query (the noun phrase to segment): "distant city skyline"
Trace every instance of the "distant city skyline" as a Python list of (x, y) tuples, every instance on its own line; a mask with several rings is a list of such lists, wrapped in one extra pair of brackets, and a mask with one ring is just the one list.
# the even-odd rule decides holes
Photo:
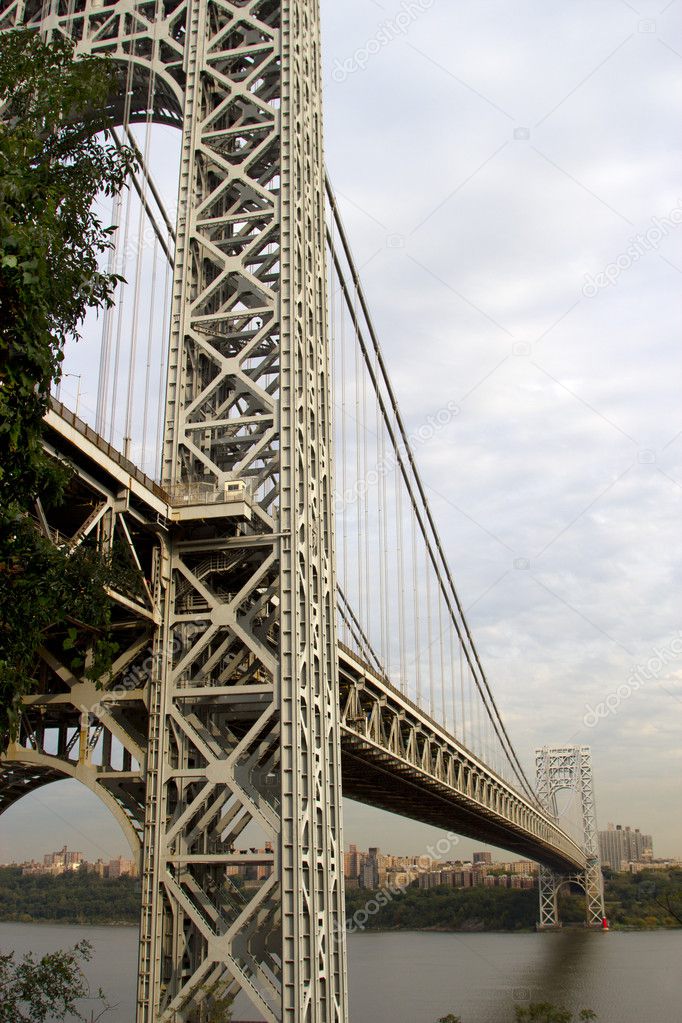
[[(46, 845), (78, 847), (88, 859), (110, 859), (119, 856), (129, 857), (132, 852), (119, 826), (95, 795), (75, 781), (66, 781), (52, 784), (49, 799), (44, 789), (25, 797), (0, 817), (0, 862), (20, 862), (30, 859)], [(426, 855), (448, 834), (435, 828), (413, 822), (345, 799), (344, 848), (354, 844), (364, 849), (377, 845), (399, 856)], [(453, 859), (471, 859), (475, 850), (489, 850), (493, 857), (502, 860), (515, 860), (515, 856), (505, 850), (466, 838), (457, 836), (451, 840)], [(667, 846), (655, 837), (657, 857), (682, 860), (682, 850)], [(599, 822), (599, 831), (607, 830), (610, 822)], [(644, 824), (639, 830), (649, 835), (649, 829)]]
[(81, 850), (69, 849), (66, 844), (59, 849), (51, 851), (36, 854), (18, 861), (0, 862), (0, 866), (21, 866), (23, 875), (41, 875), (58, 876), (68, 873), (84, 871), (97, 874), (102, 877), (115, 878), (126, 876), (137, 877), (138, 867), (132, 856), (115, 856), (106, 861), (100, 857), (94, 862), (88, 860)]

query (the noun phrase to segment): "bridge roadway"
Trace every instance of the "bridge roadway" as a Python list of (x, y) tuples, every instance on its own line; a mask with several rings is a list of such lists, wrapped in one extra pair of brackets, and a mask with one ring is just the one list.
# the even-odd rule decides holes
[[(493, 844), (562, 872), (585, 869), (585, 853), (543, 810), (518, 792), (347, 647), (338, 644), (339, 662), (343, 791), (350, 798), (462, 835)], [(136, 683), (113, 687), (105, 696), (90, 682), (75, 679), (48, 649), (43, 651), (45, 683), (25, 701), (25, 724), (21, 738), (0, 762), (0, 813), (27, 792), (65, 776), (76, 777), (100, 796), (119, 820), (133, 848), (139, 847), (144, 818), (144, 783), (142, 768), (146, 738), (146, 692)], [(82, 496), (70, 504), (77, 517), (57, 531), (40, 508), (39, 523), (58, 542), (78, 543), (109, 515), (121, 521), (117, 531), (129, 542), (131, 558), (143, 569), (150, 547), (157, 542), (159, 532), (193, 512), (170, 499), (168, 494), (64, 407), (55, 402), (46, 419), (46, 448), (72, 466)], [(130, 640), (131, 658), (147, 649), (157, 613), (147, 583), (141, 594), (111, 594), (118, 608), (124, 610), (127, 633), (139, 622), (138, 633)], [(229, 511), (248, 520), (253, 509), (239, 496)], [(226, 504), (216, 504), (207, 515), (225, 515)], [(123, 746), (122, 756), (114, 756), (115, 739)], [(244, 714), (248, 716), (248, 695), (245, 691)], [(100, 753), (94, 756), (95, 743), (100, 742)], [(99, 721), (93, 736), (92, 719)]]

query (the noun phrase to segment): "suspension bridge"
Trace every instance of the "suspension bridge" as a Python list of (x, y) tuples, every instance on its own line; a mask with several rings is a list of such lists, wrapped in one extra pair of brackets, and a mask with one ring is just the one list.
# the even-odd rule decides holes
[[(45, 450), (72, 468), (67, 500), (55, 509), (34, 508), (35, 526), (68, 552), (87, 544), (132, 570), (109, 593), (117, 652), (112, 672), (97, 684), (64, 663), (63, 635), (48, 633), (40, 653), (40, 686), (24, 701), (21, 732), (0, 763), (0, 812), (40, 786), (69, 776), (89, 787), (116, 816), (140, 863), (142, 884), (137, 1023), (203, 1023), (216, 999), (238, 995), (264, 1021), (328, 1023), (347, 1019), (341, 795), (502, 847), (540, 862), (540, 924), (557, 926), (557, 892), (570, 879), (585, 888), (588, 925), (601, 924), (603, 905), (589, 749), (544, 745), (536, 753), (536, 779), (529, 780), (503, 721), (465, 616), (426, 493), (323, 160), (318, 2), (305, 0), (1, 0), (0, 31), (22, 27), (75, 40), (76, 55), (107, 54), (119, 69), (115, 139), (136, 147), (140, 168), (106, 214), (118, 229), (108, 265), (126, 279), (100, 322), (86, 322), (84, 351), (67, 355), (66, 372), (45, 420)], [(272, 867), (259, 887), (236, 886), (230, 868), (244, 862), (243, 845), (267, 849), (253, 858)], [(557, 793), (565, 788), (576, 794), (578, 828), (571, 830), (558, 814)], [(428, 426), (437, 434), (455, 410), (444, 407)], [(61, 400), (69, 376), (78, 378), (75, 403)]]

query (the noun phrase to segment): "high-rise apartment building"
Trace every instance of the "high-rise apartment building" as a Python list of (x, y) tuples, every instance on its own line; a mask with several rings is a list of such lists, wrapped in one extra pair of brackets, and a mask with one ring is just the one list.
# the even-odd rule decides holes
[(630, 862), (643, 862), (650, 861), (653, 857), (653, 841), (652, 836), (641, 833), (639, 829), (609, 823), (606, 831), (598, 831), (599, 847), (602, 864), (618, 871), (626, 869)]
[(118, 857), (109, 861), (108, 870), (108, 876), (111, 878), (118, 878), (124, 876), (136, 877), (137, 873), (135, 862), (133, 860), (122, 857)]
[(59, 874), (70, 871), (77, 870), (83, 861), (83, 854), (78, 851), (71, 851), (65, 845), (62, 849), (51, 853), (45, 854), (43, 858), (43, 865), (45, 869), (55, 874)]
[(385, 861), (386, 857), (382, 855), (379, 848), (375, 847), (370, 847), (362, 865), (360, 877), (360, 887), (373, 891), (385, 885), (387, 877), (386, 872)]
[(362, 867), (363, 854), (359, 852), (355, 844), (350, 844), (348, 850), (344, 855), (344, 874), (347, 879), (356, 879), (360, 876)]

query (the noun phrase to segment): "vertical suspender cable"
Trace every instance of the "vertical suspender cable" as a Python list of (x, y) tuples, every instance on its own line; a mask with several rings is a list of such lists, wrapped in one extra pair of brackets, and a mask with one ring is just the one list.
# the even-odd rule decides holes
[(447, 722), (448, 710), (446, 700), (445, 661), (444, 648), (445, 644), (444, 637), (443, 614), (443, 602), (442, 595), (439, 590), (437, 593), (438, 605), (438, 623), (439, 643), (440, 665), (440, 678), (441, 684), (440, 688), (441, 710), (445, 725), (447, 731)]
[(391, 612), (389, 595), (392, 591), (390, 585), (389, 540), (388, 517), (387, 483), (388, 469), (386, 447), (386, 431), (379, 400), (377, 395), (376, 408), (378, 459), (378, 498), (380, 506), (380, 565), (384, 598), (382, 602), (382, 627), (384, 651), (382, 655), (382, 659), (390, 675), (392, 662)]
[[(328, 259), (327, 264), (328, 282), (327, 280), (329, 308), (328, 306), (328, 314), (329, 345), (330, 375), (329, 385), (331, 389), (333, 402), (335, 402), (336, 398), (335, 383), (337, 379), (337, 369), (336, 365), (337, 353), (335, 329), (336, 329), (336, 312), (335, 265), (333, 259)], [(332, 421), (331, 426), (333, 450), (337, 450), (336, 431), (338, 427), (338, 417), (333, 403), (332, 404)], [(338, 483), (338, 478), (333, 476), (334, 491), (333, 496), (336, 521), (338, 521), (339, 504)], [(333, 222), (327, 227), (331, 234), (331, 239), (326, 244), (333, 248), (334, 226)], [(338, 592), (336, 596), (337, 626), (340, 630)], [(337, 578), (337, 590), (339, 583)]]
[(486, 715), (487, 746), (488, 750), (487, 762), (491, 764), (494, 770), (497, 770), (497, 765), (496, 750), (492, 738), (492, 723), (488, 715)]
[[(147, 196), (150, 176), (149, 163), (151, 145), (152, 121), (156, 83), (156, 71), (153, 63), (147, 93), (144, 152), (142, 161), (143, 175), (142, 193), (139, 197), (140, 203), (138, 226), (136, 273), (133, 309), (133, 319), (129, 371), (126, 417), (126, 435), (132, 436), (132, 418), (135, 368), (135, 356), (137, 345), (138, 321), (145, 237), (143, 230), (144, 216), (148, 209)], [(144, 466), (147, 443), (148, 399), (150, 382), (153, 327), (153, 312), (155, 301), (155, 282), (158, 253), (158, 236), (155, 232), (153, 251), (152, 282), (149, 300), (150, 310), (148, 328), (147, 351), (144, 386), (144, 399), (142, 441), (142, 463)]]
[(377, 401), (375, 408), (376, 413), (377, 453), (377, 504), (379, 588), (380, 648), (381, 658), (390, 675), (390, 656), (388, 648), (389, 634), (387, 619), (388, 609), (388, 592), (386, 576), (386, 525), (384, 453), (384, 434), (379, 405)]
[(148, 438), (149, 408), (149, 399), (152, 359), (154, 315), (154, 298), (156, 291), (156, 282), (159, 244), (155, 237), (153, 245), (152, 277), (149, 308), (149, 316), (147, 330), (147, 345), (143, 411), (141, 460), (144, 471), (146, 471)]
[(405, 695), (408, 690), (405, 660), (405, 591), (404, 562), (402, 542), (403, 526), (402, 515), (401, 486), (402, 482), (397, 464), (396, 463), (395, 478), (396, 508), (396, 543), (397, 565), (399, 637), (400, 673), (400, 688)]
[[(362, 563), (362, 546), (361, 527), (364, 498), (364, 481), (362, 477), (361, 413), (360, 396), (360, 376), (361, 354), (359, 345), (354, 343), (354, 362), (355, 402), (354, 408), (355, 428), (355, 499), (354, 503), (355, 513), (357, 569), (358, 601), (358, 610), (360, 622), (365, 622), (364, 607), (364, 567)], [(354, 304), (357, 305), (357, 291), (354, 296)], [(356, 314), (353, 321), (357, 322)], [(358, 340), (357, 333), (354, 339)]]
[(474, 691), (474, 681), (473, 672), (470, 665), (469, 672), (470, 689), (472, 704), (475, 708), (476, 721), (475, 724), (475, 730), (476, 744), (474, 750), (480, 757), (482, 752), (482, 732), (481, 709), (481, 700), (477, 692)]
[[(328, 263), (329, 283), (329, 324), (330, 346), (330, 362), (332, 369), (332, 378), (330, 382), (333, 389), (334, 403), (336, 398), (335, 382), (338, 378), (337, 373), (337, 362), (338, 354), (336, 332), (336, 267), (333, 259), (329, 259)], [(332, 432), (334, 447), (336, 448), (338, 425), (337, 406), (333, 404)], [(343, 510), (340, 505), (338, 489), (338, 478), (334, 476), (336, 523), (338, 528), (338, 513)], [(332, 218), (330, 227), (331, 237), (330, 246), (333, 251), (334, 243), (334, 234), (335, 226)], [(341, 623), (337, 612), (337, 627), (341, 629)], [(336, 598), (336, 607), (338, 613), (338, 592)]]
[[(139, 205), (136, 243), (135, 278), (133, 294), (133, 302), (125, 419), (125, 443), (130, 444), (132, 440), (134, 392), (136, 374), (135, 370), (138, 336), (139, 315), (141, 298), (142, 273), (144, 258), (144, 227), (145, 208), (147, 204), (148, 180), (147, 173), (151, 136), (151, 116), (155, 83), (155, 76), (152, 69), (147, 94), (144, 152), (142, 193), (139, 198)], [(145, 393), (148, 388), (149, 365), (147, 365), (145, 388)], [(150, 306), (153, 306), (154, 294), (153, 288), (150, 295)], [(141, 440), (144, 447), (145, 438)]]
[(428, 554), (425, 550), (426, 613), (427, 625), (428, 673), (429, 671), (429, 713), (433, 718), (435, 715), (435, 677), (433, 659), (433, 629), (432, 614), (431, 591), (431, 575), (430, 566), (428, 562)]
[[(345, 326), (345, 303), (342, 299), (340, 308), (341, 318), (340, 358), (341, 382), (341, 403), (340, 420), (341, 428), (340, 433), (341, 439), (342, 483), (341, 511), (342, 525), (342, 586), (347, 593), (350, 589), (350, 581), (348, 573), (348, 500), (347, 451), (346, 424), (346, 349)], [(344, 640), (348, 646), (348, 626), (344, 623)]]
[[(106, 306), (103, 313), (101, 337), (95, 429), (100, 435), (104, 435), (105, 425), (109, 417), (108, 400), (109, 379), (110, 373), (112, 331), (115, 308), (111, 306)], [(111, 226), (115, 228), (112, 246), (109, 251), (107, 263), (107, 273), (111, 274), (115, 272), (117, 266), (119, 247), (119, 232), (122, 202), (121, 192), (117, 192), (112, 199)]]
[[(118, 288), (118, 300), (116, 305), (117, 321), (113, 372), (111, 410), (111, 420), (109, 426), (109, 438), (110, 444), (116, 442), (114, 437), (118, 387), (118, 379), (120, 363), (122, 329), (126, 292), (125, 284), (120, 282)], [(129, 189), (125, 201), (126, 210), (123, 243), (123, 248), (120, 260), (120, 273), (124, 278), (127, 264), (130, 224), (131, 194)], [(126, 75), (126, 95), (123, 116), (123, 127), (127, 130), (129, 126), (130, 112), (132, 93), (132, 80), (133, 60), (129, 60)]]
[(459, 666), (460, 686), (461, 708), (462, 741), (465, 746), (467, 743), (467, 709), (465, 705), (465, 690), (463, 660), (463, 649), (461, 639), (459, 640)]
[(416, 517), (412, 508), (410, 508), (411, 538), (412, 570), (414, 642), (417, 701), (418, 705), (422, 706), (421, 647), (421, 628), (419, 600), (419, 581), (417, 555), (416, 530)]
[(363, 436), (363, 469), (362, 486), (364, 498), (364, 524), (363, 528), (364, 546), (364, 562), (366, 605), (366, 619), (363, 624), (369, 637), (373, 640), (372, 631), (372, 611), (374, 602), (371, 597), (370, 582), (370, 546), (369, 511), (371, 490), (369, 484), (368, 441), (369, 426), (367, 414), (367, 375), (363, 367), (362, 378), (362, 414)]
[(451, 728), (453, 736), (456, 735), (456, 731), (458, 719), (456, 708), (457, 696), (457, 689), (455, 655), (455, 650), (456, 644), (455, 639), (456, 635), (453, 623), (448, 616), (450, 655), (450, 674), (452, 723)]
[[(141, 238), (143, 234), (144, 206), (140, 201), (138, 214), (137, 235), (134, 242), (136, 247), (132, 309), (131, 314), (130, 345), (128, 355), (128, 370), (126, 398), (124, 434), (124, 443), (129, 450), (132, 440), (132, 422), (134, 387), (136, 378), (135, 366), (137, 350), (140, 297), (140, 290), (142, 274), (143, 252), (143, 246)], [(130, 457), (128, 449), (125, 453)]]
[(379, 432), (380, 440), (380, 489), (382, 509), (383, 548), (382, 569), (384, 580), (384, 592), (386, 598), (384, 602), (385, 632), (385, 641), (386, 649), (385, 662), (392, 662), (391, 652), (392, 648), (392, 628), (391, 601), (388, 594), (392, 592), (390, 584), (389, 540), (388, 517), (388, 501), (387, 496), (388, 478), (388, 466), (386, 462), (385, 428), (382, 420)]
[[(123, 317), (127, 292), (125, 281), (120, 281), (118, 288), (118, 301), (116, 305), (117, 321), (115, 339), (111, 398), (111, 417), (109, 425), (109, 443), (115, 443), (115, 425), (117, 405), (123, 322)], [(127, 254), (129, 239), (131, 195), (129, 191), (125, 200), (125, 221), (122, 252), (120, 259), (120, 274), (125, 277), (127, 262)]]
[(161, 356), (159, 364), (157, 418), (155, 464), (155, 476), (160, 480), (162, 475), (163, 467), (162, 463), (163, 457), (163, 441), (165, 421), (165, 396), (167, 385), (167, 363), (169, 344), (170, 326), (169, 305), (172, 280), (172, 267), (167, 264), (165, 275), (163, 304)]

